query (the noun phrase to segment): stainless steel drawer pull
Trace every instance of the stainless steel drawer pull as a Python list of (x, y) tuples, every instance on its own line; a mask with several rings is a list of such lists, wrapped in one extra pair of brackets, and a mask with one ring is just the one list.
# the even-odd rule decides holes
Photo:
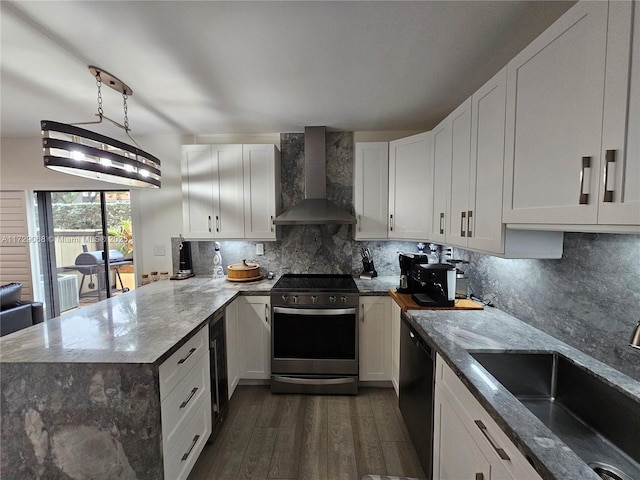
[(462, 212), (461, 213), (461, 237), (465, 237), (466, 235), (465, 222), (466, 216), (466, 212), (464, 211)]
[(216, 222), (216, 232), (219, 232), (220, 230), (220, 222), (219, 217), (217, 214), (215, 218)]
[(179, 407), (181, 409), (187, 406), (187, 405), (194, 396), (197, 391), (198, 391), (198, 387), (194, 387), (185, 401), (182, 402)]
[(445, 214), (446, 213), (442, 212), (440, 214), (439, 232), (441, 235), (445, 233), (444, 230), (444, 222)]
[(200, 436), (198, 433), (197, 435), (195, 435), (192, 441), (191, 445), (186, 453), (182, 456), (181, 461), (186, 461), (189, 456), (191, 452), (195, 446)]
[(603, 202), (613, 202), (613, 198), (614, 190), (608, 190), (609, 172), (609, 167), (611, 163), (615, 163), (616, 157), (616, 150), (607, 150), (605, 158), (604, 183), (604, 195)]
[(212, 216), (208, 216), (208, 231), (211, 232), (212, 232), (211, 217)]
[(486, 427), (481, 420), (474, 420), (474, 422), (478, 427), (488, 441), (502, 460), (510, 460), (510, 458), (504, 449), (498, 446), (491, 437)]
[(584, 192), (584, 181), (585, 171), (587, 168), (591, 169), (591, 157), (582, 157), (582, 164), (580, 174), (580, 187), (579, 204), (584, 205), (588, 204), (589, 200), (589, 194)]
[(472, 230), (471, 226), (473, 215), (473, 211), (469, 210), (467, 213), (467, 237), (472, 237)]
[(274, 221), (274, 216), (272, 216), (274, 215), (270, 216), (271, 222), (270, 231), (273, 232), (274, 230), (273, 219)]
[(363, 230), (361, 228), (361, 215), (357, 215), (358, 231), (359, 231)]
[(186, 362), (186, 361), (197, 349), (196, 347), (192, 347), (186, 356), (178, 361), (177, 364), (180, 365)]
[(393, 215), (390, 215), (390, 231), (393, 231), (394, 226), (393, 221)]

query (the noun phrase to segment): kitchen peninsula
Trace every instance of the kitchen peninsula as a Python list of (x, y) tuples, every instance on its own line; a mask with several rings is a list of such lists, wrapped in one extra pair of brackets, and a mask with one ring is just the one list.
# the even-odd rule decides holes
[[(274, 281), (265, 280), (239, 284), (209, 277), (196, 277), (188, 280), (157, 282), (0, 339), (2, 475), (5, 479), (58, 478), (62, 470), (69, 478), (160, 480), (166, 478), (163, 468), (163, 435), (161, 366), (190, 345), (199, 336), (211, 315), (231, 304), (238, 295), (268, 295)], [(473, 367), (476, 363), (467, 352), (475, 350), (552, 350), (591, 370), (636, 402), (640, 402), (640, 383), (497, 309), (458, 312), (410, 310), (405, 314), (420, 333), (449, 365), (524, 456), (529, 458), (540, 477), (546, 479), (588, 478), (592, 471), (557, 438), (503, 390), (489, 390)], [(369, 281), (356, 280), (361, 296), (385, 296), (395, 284), (396, 278), (384, 277)]]

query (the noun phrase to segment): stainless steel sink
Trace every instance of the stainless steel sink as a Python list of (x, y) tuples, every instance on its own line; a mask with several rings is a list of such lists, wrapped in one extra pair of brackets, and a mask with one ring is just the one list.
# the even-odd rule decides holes
[(576, 365), (560, 354), (552, 353), (497, 353), (477, 352), (471, 354), (485, 369), (603, 478), (625, 480), (640, 479), (640, 403), (611, 386), (588, 370)]

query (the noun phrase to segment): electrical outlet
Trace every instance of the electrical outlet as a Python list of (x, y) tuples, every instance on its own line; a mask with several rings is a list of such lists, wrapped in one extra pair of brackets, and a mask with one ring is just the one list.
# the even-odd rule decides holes
[(153, 245), (153, 255), (156, 256), (165, 256), (165, 247), (163, 244)]
[(264, 255), (264, 244), (262, 243), (257, 243), (256, 246), (256, 255)]

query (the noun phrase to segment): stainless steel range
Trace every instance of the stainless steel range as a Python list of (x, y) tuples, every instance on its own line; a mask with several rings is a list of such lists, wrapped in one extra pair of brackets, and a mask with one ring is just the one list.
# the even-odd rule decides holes
[(347, 275), (284, 274), (271, 290), (272, 329), (271, 391), (275, 393), (357, 394), (358, 378), (358, 317), (359, 292), (352, 277)]

